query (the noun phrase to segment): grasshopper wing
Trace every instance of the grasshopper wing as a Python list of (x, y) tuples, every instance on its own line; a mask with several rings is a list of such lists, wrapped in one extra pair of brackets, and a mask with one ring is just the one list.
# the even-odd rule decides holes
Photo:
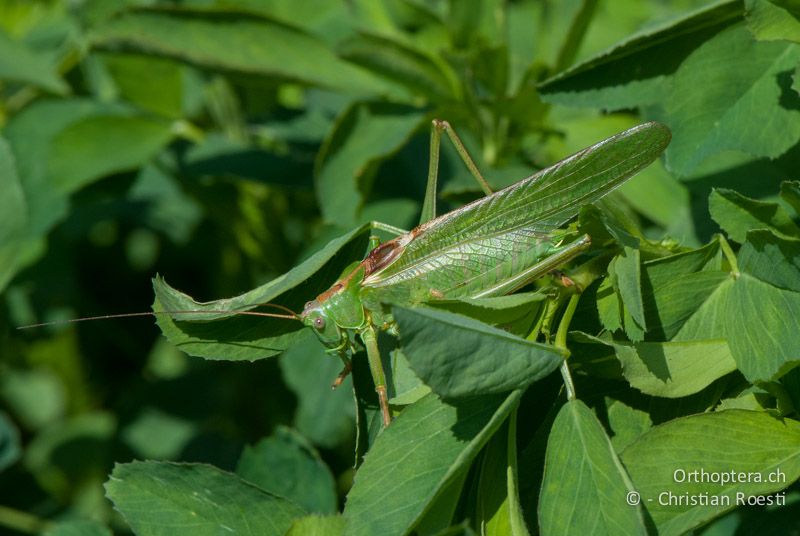
[(582, 206), (598, 200), (654, 161), (665, 149), (671, 138), (670, 131), (661, 123), (651, 122), (634, 127), (587, 148), (513, 185), (421, 225), (410, 232), (392, 241), (392, 254), (364, 279), (362, 287), (381, 301), (415, 303), (443, 297), (452, 298), (469, 295), (506, 278), (549, 254), (558, 240), (556, 230), (577, 214)]

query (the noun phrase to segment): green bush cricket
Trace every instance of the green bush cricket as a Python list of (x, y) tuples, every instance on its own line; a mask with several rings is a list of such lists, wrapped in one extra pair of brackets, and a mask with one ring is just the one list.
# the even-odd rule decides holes
[[(382, 244), (373, 236), (370, 252), (327, 289), (305, 305), (299, 314), (277, 304), (256, 304), (281, 308), (285, 314), (241, 310), (168, 308), (160, 311), (83, 318), (76, 321), (151, 315), (244, 315), (298, 320), (311, 329), (330, 353), (339, 355), (345, 368), (333, 384), (335, 388), (350, 371), (352, 357), (359, 339), (365, 348), (385, 427), (391, 422), (386, 381), (377, 340), (377, 329), (398, 334), (391, 310), (391, 305), (414, 306), (438, 300), (497, 296), (510, 293), (565, 264), (589, 247), (591, 238), (560, 227), (577, 215), (582, 207), (600, 199), (658, 158), (670, 142), (671, 134), (664, 125), (654, 122), (639, 125), (595, 144), (502, 190), (492, 192), (458, 137), (446, 121), (433, 120), (427, 188), (419, 226), (408, 232), (374, 222), (371, 227), (393, 232), (399, 236)], [(447, 134), (467, 168), (483, 188), (487, 196), (435, 218), (440, 139), (442, 131)]]
[[(601, 198), (656, 159), (668, 145), (671, 135), (665, 126), (652, 122), (637, 126), (598, 143), (505, 189), (492, 194), (459, 139), (447, 122), (434, 120), (431, 141), (431, 159), (426, 197), (421, 224), (413, 230), (374, 248), (358, 266), (305, 306), (299, 317), (330, 351), (342, 356), (347, 371), (356, 333), (365, 346), (380, 405), (384, 426), (391, 422), (385, 377), (376, 339), (376, 328), (394, 330), (390, 304), (415, 305), (434, 300), (468, 297), (487, 297), (509, 293), (567, 262), (589, 246), (589, 235), (574, 237), (559, 228), (578, 213), (581, 207)], [(434, 219), (439, 143), (442, 130), (448, 134), (468, 168), (489, 195)]]

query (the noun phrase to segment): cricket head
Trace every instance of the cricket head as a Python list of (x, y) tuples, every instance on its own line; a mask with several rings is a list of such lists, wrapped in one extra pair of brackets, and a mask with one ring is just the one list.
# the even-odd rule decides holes
[(331, 314), (327, 311), (326, 303), (316, 299), (306, 303), (303, 311), (300, 315), (300, 320), (307, 326), (311, 328), (319, 339), (327, 348), (334, 349), (342, 347), (344, 335)]

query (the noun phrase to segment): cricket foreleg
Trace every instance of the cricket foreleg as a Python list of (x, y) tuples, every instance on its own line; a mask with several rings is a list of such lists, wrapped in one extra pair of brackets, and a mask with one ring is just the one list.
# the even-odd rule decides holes
[(352, 371), (352, 363), (348, 356), (345, 353), (341, 352), (338, 354), (344, 365), (342, 370), (333, 382), (331, 386), (333, 390), (334, 389), (338, 388)]
[(391, 422), (391, 415), (389, 407), (388, 400), (386, 381), (380, 353), (377, 342), (377, 336), (374, 328), (370, 323), (360, 332), (360, 336), (366, 348), (368, 360), (375, 387), (377, 393), (384, 426), (388, 426)]

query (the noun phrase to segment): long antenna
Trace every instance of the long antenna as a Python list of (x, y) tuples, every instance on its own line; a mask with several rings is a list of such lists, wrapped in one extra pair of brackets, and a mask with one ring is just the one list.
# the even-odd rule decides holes
[(154, 316), (162, 314), (170, 315), (177, 314), (224, 314), (234, 316), (239, 315), (278, 318), (293, 320), (300, 320), (299, 316), (286, 307), (275, 304), (260, 304), (267, 305), (288, 311), (291, 314), (264, 313), (266, 312), (250, 311), (210, 310), (179, 310), (155, 311), (102, 315), (52, 321), (21, 326), (17, 327), (18, 330), (29, 329), (48, 326), (100, 320), (150, 316)]

